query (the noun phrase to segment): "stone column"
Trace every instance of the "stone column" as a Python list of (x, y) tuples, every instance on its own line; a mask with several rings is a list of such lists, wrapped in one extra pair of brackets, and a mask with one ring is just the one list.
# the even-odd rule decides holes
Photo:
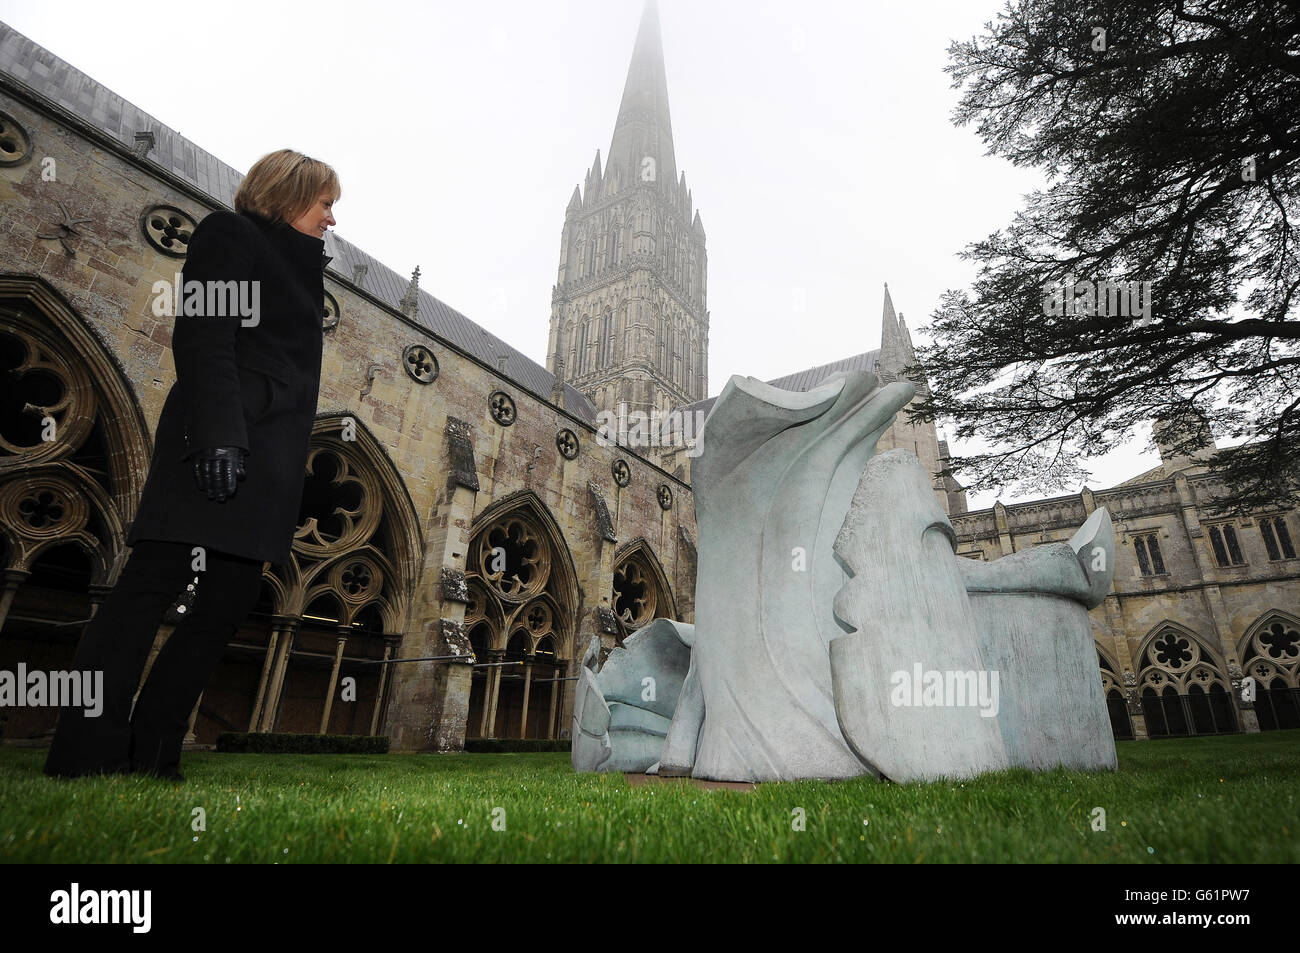
[[(502, 666), (498, 664), (489, 670), (489, 693), (486, 703), (487, 720), (485, 737), (495, 737), (495, 724), (499, 695), (499, 690)], [(489, 653), (489, 661), (499, 663), (504, 661), (505, 655), (504, 651), (493, 651)]]
[(1149, 732), (1145, 722), (1145, 717), (1142, 705), (1142, 698), (1137, 686), (1136, 676), (1130, 672), (1126, 672), (1121, 677), (1126, 697), (1126, 704), (1133, 730), (1134, 740), (1150, 740)]
[(202, 692), (195, 704), (189, 717), (188, 728), (183, 740), (183, 745), (194, 745), (197, 741), (194, 729), (202, 698)]
[(2, 631), (4, 623), (18, 587), (30, 575), (27, 571), (8, 569), (3, 571), (3, 593), (0, 597), (0, 631)]
[(248, 728), (249, 733), (256, 731), (266, 694), (271, 673), (273, 669), (280, 632), (280, 626), (273, 622), (266, 652)]
[(277, 620), (280, 624), (281, 634), (275, 665), (263, 706), (260, 731), (267, 732), (274, 731), (278, 719), (282, 696), (283, 687), (299, 621), (295, 619), (282, 618)]
[[(403, 634), (401, 650), (407, 658), (446, 655), (442, 635), (444, 622), (461, 623), (464, 618), (464, 580), (474, 513), (479, 487), (472, 436), (469, 424), (454, 417), (447, 417), (444, 445), (447, 480), (437, 495), (424, 528), (423, 561), (426, 582), (413, 591), (410, 629)], [(388, 679), (386, 690), (391, 698), (384, 727), (396, 751), (451, 750), (463, 746), (464, 736), (452, 740), (443, 726), (448, 710), (460, 711), (466, 708), (466, 680), (430, 672), (430, 666), (439, 663), (414, 663), (395, 666)], [(434, 448), (435, 458), (444, 455)]]
[(569, 737), (569, 726), (572, 719), (573, 695), (569, 689), (571, 682), (567, 680), (576, 672), (580, 662), (575, 659), (561, 661), (562, 673), (567, 679), (556, 684), (560, 687), (558, 721), (556, 733), (559, 738)]
[(341, 662), (347, 639), (350, 633), (350, 627), (340, 627), (337, 638), (336, 652), (332, 669), (319, 731), (318, 734), (326, 734), (337, 684)]
[[(1246, 733), (1260, 733), (1259, 722), (1254, 700), (1247, 700), (1242, 697), (1243, 688), (1242, 681), (1246, 674), (1238, 662), (1234, 660), (1228, 663), (1228, 672), (1230, 679), (1230, 692), (1233, 704), (1237, 713), (1241, 730)], [(1256, 684), (1256, 691), (1260, 687)]]
[(553, 665), (552, 678), (550, 685), (550, 698), (546, 737), (549, 741), (555, 738), (555, 722), (559, 689), (566, 683), (558, 680), (561, 673), (560, 664)]
[(483, 670), (485, 684), (482, 705), (478, 737), (482, 738), (487, 737), (487, 722), (492, 690), (492, 678), (491, 674), (493, 670), (489, 668)]
[(521, 733), (519, 737), (523, 739), (527, 738), (528, 709), (531, 684), (532, 664), (531, 655), (525, 665), (525, 681), (522, 706)]
[[(373, 736), (377, 734), (380, 716), (383, 705), (385, 689), (387, 685), (389, 664), (380, 665), (380, 678), (374, 704), (369, 734)], [(399, 641), (399, 636), (385, 636), (384, 641), (385, 645), (383, 659), (387, 662), (390, 658)]]

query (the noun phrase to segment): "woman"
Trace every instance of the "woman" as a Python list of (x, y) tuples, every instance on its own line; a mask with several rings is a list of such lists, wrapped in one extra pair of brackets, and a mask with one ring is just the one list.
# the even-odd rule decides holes
[[(99, 718), (86, 718), (81, 709), (63, 709), (44, 770), (53, 776), (141, 772), (182, 781), (177, 770), (190, 713), (221, 658), (228, 641), (258, 600), (263, 563), (287, 561), (298, 515), (322, 364), (323, 242), (340, 189), (336, 174), (326, 163), (283, 149), (256, 161), (234, 195), (235, 212), (214, 211), (197, 226), (189, 244), (171, 343), (177, 374), (159, 420), (150, 470), (128, 541), (133, 550), (115, 586), (84, 631), (72, 669), (104, 672), (104, 706)], [(197, 574), (199, 578), (193, 605), (158, 654), (132, 713), (132, 698), (165, 611)]]

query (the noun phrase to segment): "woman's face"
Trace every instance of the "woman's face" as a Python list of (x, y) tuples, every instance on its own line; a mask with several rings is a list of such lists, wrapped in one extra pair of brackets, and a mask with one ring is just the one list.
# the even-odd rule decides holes
[(328, 228), (336, 223), (331, 211), (336, 197), (331, 193), (322, 193), (314, 203), (301, 215), (291, 223), (292, 227), (301, 233), (322, 239)]

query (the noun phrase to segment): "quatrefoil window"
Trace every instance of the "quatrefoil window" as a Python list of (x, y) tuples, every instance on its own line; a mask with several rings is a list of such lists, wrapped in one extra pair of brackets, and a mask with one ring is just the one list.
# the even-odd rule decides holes
[(626, 487), (630, 484), (631, 476), (630, 468), (624, 459), (616, 459), (611, 465), (611, 471), (616, 484), (620, 487)]
[(409, 375), (418, 382), (424, 384), (432, 383), (439, 376), (439, 366), (435, 356), (425, 345), (409, 345), (403, 352), (403, 365)]
[(1285, 626), (1280, 622), (1275, 622), (1268, 627), (1267, 631), (1259, 636), (1259, 641), (1265, 647), (1269, 657), (1276, 660), (1293, 659), (1300, 655), (1300, 631)]
[(32, 149), (31, 138), (23, 126), (7, 113), (0, 111), (0, 166), (9, 166), (18, 164), (30, 157)]
[(670, 488), (665, 484), (661, 484), (658, 489), (657, 494), (658, 501), (662, 509), (666, 511), (671, 509), (673, 504), (673, 496)]
[(551, 630), (551, 615), (548, 607), (539, 602), (532, 605), (526, 612), (525, 619), (528, 628), (535, 636)]
[(64, 505), (51, 491), (43, 490), (23, 498), (18, 505), (18, 510), (27, 524), (34, 529), (43, 529), (58, 523), (63, 518)]
[(189, 214), (180, 209), (167, 205), (156, 205), (146, 209), (142, 214), (140, 221), (145, 238), (155, 248), (168, 256), (182, 258), (186, 256), (190, 239), (197, 224)]
[(511, 426), (517, 418), (517, 412), (515, 403), (509, 395), (499, 390), (490, 394), (489, 405), (491, 415), (496, 422), (503, 426)]
[(543, 586), (546, 573), (546, 561), (541, 543), (530, 526), (518, 519), (509, 519), (491, 527), (486, 534), (480, 549), (479, 571), (492, 587), (509, 599), (530, 595)]
[(366, 494), (363, 482), (351, 469), (346, 460), (333, 448), (317, 447), (309, 453), (307, 474), (304, 481), (296, 538), (317, 547), (325, 549), (354, 545), (366, 532)]
[(337, 301), (330, 292), (324, 291), (324, 308), (322, 318), (322, 329), (326, 331), (333, 329), (338, 325), (341, 313), (340, 307)]
[(637, 627), (647, 621), (653, 610), (653, 601), (650, 597), (650, 588), (641, 567), (636, 562), (629, 562), (615, 571), (614, 580), (614, 608), (624, 623), (631, 627)]
[(363, 592), (371, 585), (372, 579), (369, 567), (365, 563), (357, 562), (346, 567), (341, 574), (340, 581), (345, 591), (354, 596)]
[(1156, 652), (1156, 661), (1171, 670), (1176, 671), (1184, 667), (1193, 657), (1190, 644), (1186, 638), (1171, 632), (1157, 639), (1154, 644)]
[(580, 447), (576, 434), (567, 427), (559, 431), (556, 436), (556, 444), (559, 451), (565, 459), (572, 460), (578, 456)]

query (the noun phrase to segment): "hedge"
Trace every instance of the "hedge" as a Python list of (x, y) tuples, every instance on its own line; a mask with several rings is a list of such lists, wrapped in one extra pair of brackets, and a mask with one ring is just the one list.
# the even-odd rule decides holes
[(466, 739), (464, 751), (468, 753), (552, 752), (569, 752), (571, 748), (571, 739), (479, 739)]
[(324, 735), (312, 734), (223, 732), (217, 738), (217, 751), (229, 753), (308, 754), (388, 754), (391, 740), (385, 736)]

